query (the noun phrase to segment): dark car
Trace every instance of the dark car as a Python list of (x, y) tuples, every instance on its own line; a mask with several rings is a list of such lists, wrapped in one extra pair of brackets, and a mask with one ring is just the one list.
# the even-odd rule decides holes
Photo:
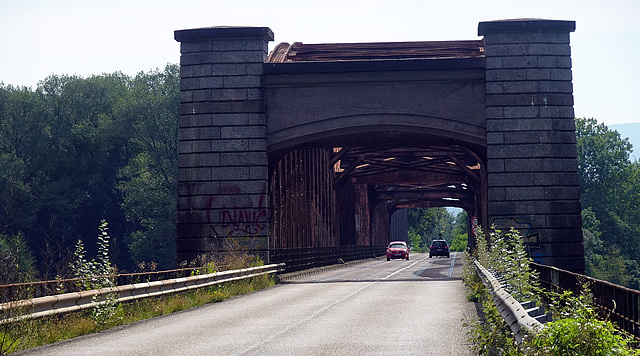
[(388, 245), (386, 253), (387, 261), (393, 258), (399, 258), (409, 260), (409, 249), (406, 242), (402, 241), (393, 241)]
[(448, 259), (450, 256), (449, 247), (447, 241), (445, 240), (433, 240), (430, 246), (429, 257), (430, 258), (433, 256), (446, 256)]

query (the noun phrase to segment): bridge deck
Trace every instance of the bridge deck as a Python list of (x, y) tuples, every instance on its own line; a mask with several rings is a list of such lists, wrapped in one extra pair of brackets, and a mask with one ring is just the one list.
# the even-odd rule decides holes
[(473, 318), (475, 314), (474, 304), (466, 301), (464, 286), (460, 280), (462, 262), (460, 253), (449, 259), (440, 257), (430, 259), (425, 254), (413, 254), (410, 260), (374, 260), (312, 275), (291, 279), (275, 287), (229, 300), (131, 325), (106, 332), (34, 350), (27, 354), (66, 355), (75, 354), (90, 355), (115, 354), (148, 355), (206, 354), (227, 355), (299, 355), (303, 354), (352, 355), (386, 355), (390, 353), (432, 355), (470, 355), (466, 332), (461, 326), (463, 317)]

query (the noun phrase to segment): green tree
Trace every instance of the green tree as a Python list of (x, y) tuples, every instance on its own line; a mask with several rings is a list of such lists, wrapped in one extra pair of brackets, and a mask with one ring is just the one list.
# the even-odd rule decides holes
[[(115, 264), (130, 269), (136, 262), (157, 260), (164, 267), (172, 267), (175, 230), (175, 207), (177, 164), (176, 146), (177, 114), (179, 91), (179, 66), (169, 64), (164, 71), (156, 70), (131, 77), (117, 73), (82, 78), (77, 76), (53, 75), (40, 82), (36, 90), (0, 85), (0, 235), (11, 236), (21, 235), (35, 253), (42, 278), (67, 275), (74, 240), (92, 235), (102, 217), (111, 222), (112, 250)], [(89, 256), (97, 253), (93, 237), (86, 241)]]
[(8, 236), (0, 235), (0, 285), (25, 282), (36, 280), (37, 272), (35, 268), (35, 259), (32, 253), (22, 235)]
[(179, 99), (179, 67), (174, 65), (169, 65), (164, 70), (138, 74), (131, 84), (132, 101), (122, 108), (121, 115), (127, 122), (127, 126), (133, 134), (130, 140), (133, 153), (126, 166), (119, 171), (120, 182), (117, 187), (124, 197), (122, 207), (128, 220), (133, 226), (126, 239), (130, 254), (136, 262), (157, 262), (160, 268), (171, 268), (175, 262), (175, 211), (177, 191), (177, 114)]
[(433, 239), (443, 238), (450, 242), (453, 236), (453, 224), (454, 218), (451, 213), (444, 208), (414, 208), (408, 210), (408, 226), (410, 241), (415, 244), (417, 242), (418, 245), (413, 245), (414, 249), (418, 251), (424, 251), (430, 244)]
[(450, 251), (466, 251), (468, 241), (469, 221), (468, 215), (464, 210), (455, 216), (454, 224), (453, 235), (451, 242)]
[(640, 194), (640, 165), (628, 161), (632, 147), (626, 138), (622, 139), (617, 131), (608, 129), (606, 125), (600, 124), (594, 119), (577, 119), (576, 129), (578, 156), (578, 169), (582, 201), (586, 268), (590, 276), (639, 289), (640, 271), (637, 267), (640, 259)]

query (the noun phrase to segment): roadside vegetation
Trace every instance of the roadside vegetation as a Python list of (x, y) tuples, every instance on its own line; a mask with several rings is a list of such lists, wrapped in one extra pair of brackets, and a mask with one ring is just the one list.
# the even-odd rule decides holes
[[(262, 289), (275, 284), (275, 280), (270, 275), (260, 275), (252, 278), (223, 283), (199, 289), (152, 298), (140, 299), (132, 302), (118, 304), (114, 298), (107, 298), (107, 303), (84, 311), (37, 319), (0, 324), (0, 355), (56, 342), (163, 315), (200, 306), (209, 303), (222, 301), (231, 297)], [(98, 256), (93, 259), (87, 259), (82, 239), (77, 242), (73, 261), (70, 267), (75, 277), (79, 278), (78, 287), (82, 290), (89, 290), (115, 286), (115, 281), (111, 278), (96, 278), (114, 273), (110, 259), (110, 239), (107, 221), (101, 221), (98, 237)], [(218, 271), (218, 266), (223, 266), (230, 270), (264, 265), (260, 259), (250, 255), (236, 246), (233, 252), (228, 253), (218, 259), (213, 256), (202, 256), (198, 261), (207, 269), (202, 273), (213, 273)], [(20, 309), (14, 315), (20, 315)]]
[(585, 251), (586, 269), (587, 275), (634, 289), (640, 290), (640, 162), (631, 158), (632, 146), (627, 138), (621, 138), (618, 132), (592, 118), (576, 118), (576, 128), (578, 159), (578, 170), (580, 183)]
[[(559, 294), (540, 289), (537, 274), (529, 268), (530, 260), (518, 232), (514, 230), (504, 232), (493, 229), (487, 235), (482, 231), (478, 237), (477, 250), (466, 256), (463, 279), (468, 289), (468, 299), (481, 305), (481, 317), (477, 320), (467, 320), (464, 325), (469, 328), (469, 337), (474, 353), (478, 355), (551, 355), (555, 356), (576, 355), (640, 355), (640, 350), (633, 349), (634, 341), (630, 336), (617, 330), (611, 322), (598, 317), (588, 285), (583, 286), (582, 291), (578, 294), (566, 291)], [(477, 260), (487, 269), (504, 278), (505, 284), (511, 286), (511, 294), (518, 300), (534, 300), (540, 305), (547, 301), (546, 308), (552, 312), (553, 321), (545, 324), (538, 332), (525, 335), (522, 345), (517, 344), (509, 327), (504, 321), (494, 304), (493, 299), (484, 286), (473, 265), (473, 260)]]
[(0, 355), (48, 344), (108, 329), (116, 326), (130, 324), (138, 321), (192, 308), (215, 302), (219, 302), (231, 297), (262, 289), (275, 284), (274, 280), (267, 274), (250, 279), (226, 283), (196, 290), (162, 297), (142, 299), (137, 301), (117, 305), (113, 313), (102, 319), (96, 319), (94, 311), (90, 310), (58, 316), (20, 322), (8, 325), (0, 325)]

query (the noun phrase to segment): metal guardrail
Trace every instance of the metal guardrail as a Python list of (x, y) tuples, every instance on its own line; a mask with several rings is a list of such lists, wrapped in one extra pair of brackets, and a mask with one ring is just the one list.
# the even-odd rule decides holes
[(492, 296), (496, 307), (505, 321), (509, 326), (517, 343), (521, 345), (523, 338), (523, 329), (529, 332), (535, 332), (544, 326), (539, 321), (529, 315), (526, 308), (504, 289), (499, 281), (477, 261), (474, 261), (475, 267), (485, 286)]
[(23, 300), (8, 302), (0, 304), (0, 324), (22, 320), (54, 315), (77, 311), (95, 307), (114, 301), (120, 303), (148, 297), (152, 297), (206, 287), (221, 283), (250, 278), (265, 274), (282, 272), (285, 264), (271, 264), (263, 266), (234, 270), (149, 282), (132, 284), (94, 290), (53, 295)]
[(340, 263), (357, 260), (381, 256), (385, 254), (386, 250), (386, 245), (384, 246), (351, 246), (329, 247), (299, 248), (275, 249), (270, 251), (270, 261), (274, 263), (286, 263), (286, 273), (293, 272)]
[[(31, 298), (40, 297), (62, 293), (77, 292), (81, 291), (81, 278), (71, 278), (67, 279), (63, 279), (31, 282), (0, 285), (0, 303), (7, 301), (15, 300), (19, 298)], [(176, 278), (185, 277), (206, 272), (209, 267), (197, 267), (193, 268), (185, 268), (169, 270), (141, 272), (134, 273), (100, 276), (94, 277), (97, 279), (103, 279), (108, 278), (114, 280), (116, 286)]]
[(531, 262), (531, 267), (539, 272), (541, 285), (548, 290), (567, 290), (579, 292), (582, 284), (586, 283), (590, 285), (595, 304), (598, 308), (603, 319), (606, 318), (640, 342), (640, 324), (639, 320), (640, 302), (640, 291), (631, 289), (608, 282), (600, 280), (580, 274), (564, 270), (551, 266)]

